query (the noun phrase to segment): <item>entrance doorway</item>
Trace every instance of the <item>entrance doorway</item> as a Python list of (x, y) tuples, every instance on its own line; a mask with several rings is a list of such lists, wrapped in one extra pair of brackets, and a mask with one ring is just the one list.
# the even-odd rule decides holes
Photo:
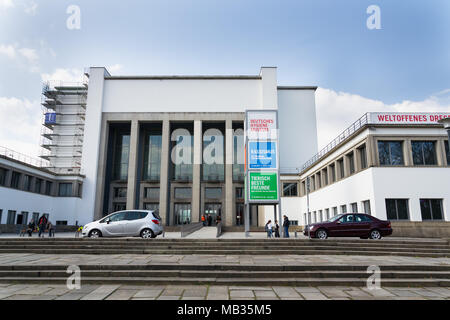
[(244, 225), (244, 204), (242, 203), (236, 203), (236, 213), (235, 211), (236, 217), (236, 226), (239, 226)]
[(215, 225), (216, 217), (216, 216), (220, 215), (221, 217), (221, 212), (222, 204), (220, 203), (205, 203), (205, 217), (207, 217), (209, 213), (210, 214), (212, 219), (212, 225)]

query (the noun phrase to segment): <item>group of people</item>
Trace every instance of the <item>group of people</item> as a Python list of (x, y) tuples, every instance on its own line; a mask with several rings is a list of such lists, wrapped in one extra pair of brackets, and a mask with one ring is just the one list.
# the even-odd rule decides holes
[[(274, 224), (273, 225), (271, 220), (268, 220), (268, 221), (265, 226), (265, 230), (267, 233), (267, 237), (270, 238), (274, 237), (276, 238), (280, 238), (280, 227), (277, 220), (276, 219)], [(287, 216), (283, 214), (283, 220), (284, 238), (289, 238), (289, 228), (290, 222)]]
[(26, 233), (28, 233), (29, 237), (31, 237), (33, 232), (38, 231), (38, 235), (39, 237), (43, 236), (44, 232), (48, 230), (49, 237), (54, 237), (55, 229), (53, 225), (47, 218), (44, 214), (39, 219), (37, 223), (36, 223), (33, 218), (28, 224), (26, 229)]
[[(208, 216), (202, 215), (201, 220), (203, 224), (203, 226), (212, 226), (212, 220), (213, 220), (211, 215), (210, 214), (206, 215)], [(221, 222), (221, 216), (217, 214), (215, 222), (216, 224), (216, 225)]]

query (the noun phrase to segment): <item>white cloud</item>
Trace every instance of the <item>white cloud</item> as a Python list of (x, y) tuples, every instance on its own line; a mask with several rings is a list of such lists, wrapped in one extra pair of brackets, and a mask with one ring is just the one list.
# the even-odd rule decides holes
[(24, 9), (25, 13), (26, 13), (33, 16), (36, 15), (37, 11), (38, 5), (35, 1), (31, 1), (30, 3), (26, 4), (24, 4)]
[(0, 55), (4, 55), (11, 59), (14, 59), (16, 56), (16, 50), (14, 46), (12, 45), (8, 45), (0, 44)]
[(320, 149), (326, 145), (354, 122), (367, 112), (450, 112), (450, 89), (444, 90), (422, 101), (410, 101), (406, 100), (399, 103), (391, 104), (386, 104), (382, 101), (369, 99), (355, 94), (334, 91), (329, 89), (322, 88), (318, 88), (316, 95), (317, 124), (319, 148)]
[(41, 74), (41, 77), (43, 81), (55, 80), (59, 81), (70, 82), (81, 82), (83, 79), (83, 71), (82, 69), (72, 68), (66, 69), (62, 68), (58, 68), (52, 73), (47, 73)]
[(31, 63), (36, 63), (39, 58), (38, 54), (37, 54), (35, 49), (26, 48), (22, 48), (17, 51)]
[(12, 0), (0, 0), (0, 9), (3, 9), (10, 8), (14, 7), (14, 4)]
[(111, 73), (117, 72), (121, 70), (124, 67), (120, 64), (115, 64), (111, 66), (107, 66), (106, 69)]
[(39, 156), (40, 146), (39, 147), (42, 113), (39, 101), (30, 101), (27, 99), (21, 99), (13, 97), (0, 97), (0, 119), (2, 119), (2, 124), (0, 127), (0, 145), (30, 156), (35, 157)]

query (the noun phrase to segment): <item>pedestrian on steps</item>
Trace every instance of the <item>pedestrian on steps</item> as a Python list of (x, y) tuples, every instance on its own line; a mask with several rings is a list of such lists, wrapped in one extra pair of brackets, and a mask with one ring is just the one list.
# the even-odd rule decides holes
[(267, 236), (268, 238), (272, 238), (272, 227), (273, 227), (270, 219), (266, 224), (265, 227), (265, 231), (267, 232)]

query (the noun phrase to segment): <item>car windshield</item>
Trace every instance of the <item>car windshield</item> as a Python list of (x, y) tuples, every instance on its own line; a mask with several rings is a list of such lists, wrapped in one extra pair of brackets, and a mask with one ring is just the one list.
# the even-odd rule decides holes
[(333, 222), (341, 218), (344, 214), (340, 214), (338, 215), (333, 217), (327, 220), (329, 222)]

